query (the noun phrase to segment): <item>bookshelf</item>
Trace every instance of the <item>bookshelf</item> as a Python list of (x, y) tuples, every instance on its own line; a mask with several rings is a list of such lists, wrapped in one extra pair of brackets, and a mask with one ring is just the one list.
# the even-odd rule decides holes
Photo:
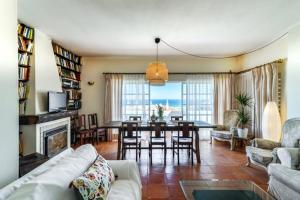
[(67, 101), (68, 106), (68, 110), (77, 110), (81, 108), (81, 94), (80, 90), (81, 72), (81, 57), (75, 54), (59, 45), (55, 43), (52, 43), (54, 53), (58, 70), (60, 77), (63, 91), (67, 93), (68, 103)]
[(29, 84), (28, 82), (30, 78), (30, 74), (31, 60), (33, 54), (34, 40), (34, 29), (24, 24), (20, 23), (18, 25), (18, 36), (17, 34), (18, 40), (18, 84), (19, 106), (19, 114), (23, 116), (26, 112), (26, 106), (28, 98), (29, 91), (30, 89)]

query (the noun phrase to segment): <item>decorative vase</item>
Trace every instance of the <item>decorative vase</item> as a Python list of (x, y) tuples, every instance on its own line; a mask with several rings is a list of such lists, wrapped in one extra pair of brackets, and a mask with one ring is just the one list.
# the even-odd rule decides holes
[(238, 128), (238, 137), (243, 138), (247, 138), (248, 132), (248, 128), (242, 128), (244, 129)]
[(152, 110), (151, 120), (153, 123), (156, 119), (156, 117), (154, 111), (154, 110)]

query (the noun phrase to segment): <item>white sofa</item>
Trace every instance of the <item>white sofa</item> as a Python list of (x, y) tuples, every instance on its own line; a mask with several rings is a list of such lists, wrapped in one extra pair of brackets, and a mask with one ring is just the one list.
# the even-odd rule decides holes
[[(16, 200), (20, 199), (25, 200), (61, 200), (59, 199), (70, 200), (78, 199), (78, 195), (73, 188), (70, 188), (70, 184), (72, 180), (84, 173), (94, 161), (97, 156), (97, 152), (92, 145), (83, 145), (75, 150), (71, 149), (66, 150), (35, 169), (29, 173), (0, 190), (0, 200), (8, 199), (9, 200)], [(127, 161), (119, 161), (115, 160), (109, 162), (114, 172), (117, 177), (110, 190), (107, 197), (108, 200), (120, 199), (127, 200), (140, 200), (142, 196), (141, 189), (142, 187), (138, 167), (135, 161), (125, 160)]]

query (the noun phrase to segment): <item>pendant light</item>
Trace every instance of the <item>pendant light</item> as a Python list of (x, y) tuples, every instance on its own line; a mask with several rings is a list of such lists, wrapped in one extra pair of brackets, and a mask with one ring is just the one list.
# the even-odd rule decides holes
[(156, 84), (161, 85), (165, 84), (166, 81), (168, 81), (168, 69), (165, 63), (158, 61), (158, 45), (160, 41), (160, 38), (155, 38), (155, 42), (157, 46), (156, 59), (156, 61), (151, 63), (150, 62), (146, 71), (146, 81), (147, 79), (150, 83), (151, 84)]

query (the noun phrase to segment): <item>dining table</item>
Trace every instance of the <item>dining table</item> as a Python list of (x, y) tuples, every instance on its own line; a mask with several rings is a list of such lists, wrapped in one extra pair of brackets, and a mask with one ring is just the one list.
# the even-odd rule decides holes
[[(193, 151), (196, 155), (197, 163), (200, 163), (201, 161), (200, 159), (199, 134), (200, 129), (215, 128), (216, 128), (216, 125), (210, 124), (206, 122), (202, 121), (195, 121), (194, 124), (194, 128), (195, 140), (194, 138), (195, 143)], [(113, 121), (111, 122), (102, 124), (100, 128), (106, 129), (106, 133), (108, 129), (117, 129), (118, 131), (117, 159), (120, 160), (121, 156), (121, 152), (122, 146), (121, 140), (122, 134), (121, 136), (122, 121)], [(137, 131), (151, 131), (150, 121), (138, 121)], [(178, 123), (180, 121), (168, 121), (170, 122), (166, 122), (165, 131), (177, 131), (179, 130)], [(123, 121), (126, 122), (137, 122), (137, 121)], [(167, 147), (167, 149), (172, 149), (172, 147)]]

